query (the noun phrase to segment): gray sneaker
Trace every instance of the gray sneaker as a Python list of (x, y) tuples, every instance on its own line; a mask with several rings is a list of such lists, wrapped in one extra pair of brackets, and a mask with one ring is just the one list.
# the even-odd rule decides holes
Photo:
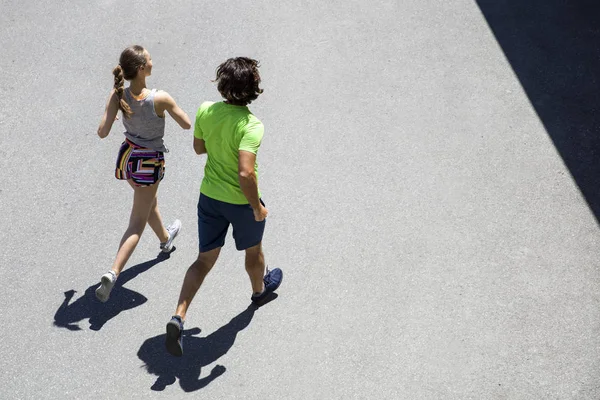
[(164, 243), (160, 243), (160, 248), (162, 252), (167, 253), (171, 252), (173, 248), (173, 241), (177, 236), (181, 228), (181, 221), (177, 219), (170, 225), (166, 229), (169, 234), (169, 239)]
[(96, 296), (101, 302), (105, 302), (109, 299), (111, 291), (117, 279), (116, 275), (112, 270), (105, 274), (101, 278), (101, 285), (97, 288), (95, 292)]

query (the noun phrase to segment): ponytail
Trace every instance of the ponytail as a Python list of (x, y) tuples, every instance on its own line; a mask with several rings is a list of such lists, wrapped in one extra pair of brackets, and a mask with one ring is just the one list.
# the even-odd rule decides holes
[(120, 64), (113, 69), (114, 81), (114, 88), (119, 100), (119, 108), (122, 112), (125, 117), (128, 118), (133, 114), (130, 107), (123, 97), (124, 89), (124, 77), (123, 70)]

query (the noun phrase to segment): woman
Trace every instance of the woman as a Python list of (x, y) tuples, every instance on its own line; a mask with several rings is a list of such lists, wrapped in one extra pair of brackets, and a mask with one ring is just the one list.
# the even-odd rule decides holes
[[(119, 64), (113, 69), (114, 87), (109, 96), (105, 112), (98, 129), (99, 138), (104, 138), (108, 135), (120, 109), (122, 113), (126, 139), (121, 146), (118, 156), (115, 174), (117, 179), (127, 180), (133, 189), (134, 198), (128, 227), (122, 238), (112, 269), (101, 277), (101, 284), (96, 290), (96, 296), (101, 302), (106, 302), (119, 275), (137, 245), (147, 222), (158, 237), (162, 251), (168, 253), (173, 249), (173, 241), (179, 232), (181, 225), (179, 219), (165, 229), (158, 207), (157, 191), (165, 170), (164, 153), (166, 149), (163, 142), (166, 112), (184, 129), (190, 129), (191, 123), (185, 112), (179, 108), (173, 98), (167, 92), (147, 89), (145, 80), (152, 73), (152, 60), (149, 53), (141, 46), (127, 47), (121, 54)], [(124, 80), (130, 81), (129, 87), (124, 89)]]

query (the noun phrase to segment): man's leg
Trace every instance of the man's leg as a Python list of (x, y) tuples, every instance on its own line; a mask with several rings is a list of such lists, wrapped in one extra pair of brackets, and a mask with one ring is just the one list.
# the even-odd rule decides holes
[(283, 274), (280, 268), (276, 268), (270, 271), (265, 274), (265, 264), (264, 255), (262, 249), (262, 241), (266, 220), (260, 221), (256, 221), (252, 209), (249, 205), (230, 205), (227, 209), (227, 215), (233, 226), (233, 234), (236, 244), (237, 250), (245, 250), (246, 255), (245, 266), (251, 282), (252, 290), (251, 300), (256, 304), (262, 304), (268, 299), (269, 295), (279, 287), (283, 278)]
[(204, 280), (214, 265), (219, 255), (221, 249), (219, 246), (218, 248), (199, 254), (197, 259), (187, 270), (181, 290), (177, 308), (175, 314), (180, 317), (183, 322), (184, 320), (189, 306)]
[(185, 276), (175, 314), (167, 324), (166, 331), (166, 347), (168, 352), (175, 356), (181, 356), (183, 352), (182, 337), (183, 325), (189, 306), (204, 280), (214, 265), (224, 244), (229, 225), (229, 221), (221, 215), (220, 202), (201, 194), (198, 203), (198, 218), (199, 252), (198, 258), (188, 269)]
[(184, 280), (181, 290), (177, 308), (175, 314), (167, 324), (166, 329), (166, 339), (165, 344), (168, 352), (175, 356), (183, 356), (183, 350), (182, 336), (183, 332), (183, 324), (189, 306), (207, 274), (208, 274), (214, 265), (218, 257), (221, 248), (219, 247), (205, 252), (199, 253), (197, 260), (188, 268)]
[(222, 216), (219, 208), (221, 203), (202, 194), (201, 193), (198, 203), (198, 223), (199, 253), (196, 261), (187, 270), (181, 290), (177, 308), (175, 315), (180, 317), (182, 321), (184, 320), (189, 306), (191, 302), (206, 276), (214, 265), (219, 255), (221, 248), (224, 244), (229, 224), (226, 218)]
[(264, 290), (264, 284), (263, 280), (265, 271), (265, 266), (264, 255), (262, 251), (262, 242), (257, 245), (249, 248), (245, 250), (245, 267), (251, 282), (253, 294), (261, 294)]

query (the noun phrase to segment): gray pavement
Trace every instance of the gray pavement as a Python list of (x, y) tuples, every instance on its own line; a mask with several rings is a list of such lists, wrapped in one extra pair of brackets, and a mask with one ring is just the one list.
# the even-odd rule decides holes
[[(475, 1), (291, 2), (249, 2), (69, 1), (59, 4), (0, 0), (0, 145), (1, 287), (0, 399), (137, 399), (160, 398), (268, 399), (600, 399), (599, 231), (596, 219)], [(143, 44), (152, 54), (155, 69), (148, 85), (168, 91), (192, 118), (201, 101), (220, 99), (211, 81), (215, 67), (228, 56), (245, 55), (260, 59), (265, 93), (250, 107), (267, 128), (259, 157), (261, 188), (270, 213), (265, 239), (267, 262), (286, 274), (277, 299), (255, 312), (248, 309), (250, 291), (242, 258), (229, 239), (218, 263), (192, 305), (187, 321), (186, 357), (175, 361), (163, 351), (164, 324), (173, 313), (183, 275), (197, 254), (196, 205), (204, 160), (193, 153), (191, 131), (181, 131), (172, 120), (167, 123), (167, 173), (158, 195), (164, 219), (184, 221), (176, 250), (167, 260), (157, 259), (158, 243), (149, 228), (129, 263), (129, 271), (107, 305), (95, 303), (90, 293), (112, 261), (130, 211), (131, 190), (113, 178), (114, 161), (122, 136), (119, 122), (105, 141), (95, 134), (112, 81), (111, 72), (123, 47), (135, 43)]]

